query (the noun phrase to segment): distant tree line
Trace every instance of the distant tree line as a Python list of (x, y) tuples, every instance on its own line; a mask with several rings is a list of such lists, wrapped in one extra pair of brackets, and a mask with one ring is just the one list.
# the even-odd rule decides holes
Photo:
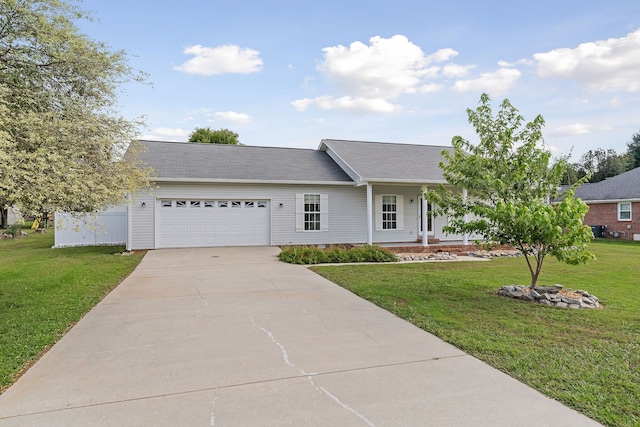
[(574, 163), (570, 163), (566, 173), (563, 178), (563, 184), (572, 184), (590, 173), (589, 182), (598, 182), (625, 172), (635, 168), (640, 167), (640, 131), (633, 135), (631, 141), (627, 143), (627, 151), (623, 153), (619, 154), (613, 149), (600, 149), (590, 150), (582, 155), (579, 161)]

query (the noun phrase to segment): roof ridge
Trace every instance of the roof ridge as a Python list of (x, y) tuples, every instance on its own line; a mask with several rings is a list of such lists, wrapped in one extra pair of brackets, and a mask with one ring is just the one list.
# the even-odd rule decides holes
[(143, 139), (139, 139), (136, 141), (143, 143), (158, 143), (175, 144), (197, 146), (212, 146), (221, 147), (250, 148), (263, 149), (286, 150), (311, 151), (319, 151), (311, 148), (291, 147), (262, 146), (251, 145), (247, 145), (225, 144), (207, 143), (199, 142), (177, 141), (164, 141)]
[(321, 143), (326, 141), (345, 142), (362, 143), (371, 144), (390, 145), (397, 146), (399, 145), (417, 147), (421, 147), (426, 146), (431, 147), (454, 148), (450, 145), (430, 144), (420, 144), (404, 142), (375, 141), (353, 140), (337, 139), (325, 138), (321, 140)]

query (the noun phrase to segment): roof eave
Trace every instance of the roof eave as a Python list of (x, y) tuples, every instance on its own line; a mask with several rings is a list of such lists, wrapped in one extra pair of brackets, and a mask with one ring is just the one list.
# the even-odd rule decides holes
[(598, 199), (592, 200), (579, 197), (575, 197), (578, 198), (587, 204), (591, 203), (596, 204), (610, 203), (629, 202), (640, 202), (640, 198), (627, 198), (605, 199)]
[(155, 177), (154, 182), (200, 183), (219, 183), (242, 184), (284, 184), (307, 185), (343, 185), (354, 186), (354, 181), (318, 181), (308, 180), (310, 181), (302, 180), (261, 180), (239, 179), (222, 179), (200, 178), (186, 178), (164, 177)]

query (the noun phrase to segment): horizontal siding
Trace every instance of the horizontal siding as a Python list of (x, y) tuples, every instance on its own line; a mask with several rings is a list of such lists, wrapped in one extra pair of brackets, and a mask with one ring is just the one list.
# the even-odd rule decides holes
[(374, 185), (372, 189), (374, 201), (377, 195), (402, 195), (404, 198), (404, 226), (403, 230), (375, 230), (375, 208), (374, 206), (373, 219), (374, 228), (373, 235), (373, 243), (380, 243), (417, 242), (419, 237), (419, 229), (420, 187), (416, 186), (388, 186)]
[[(351, 243), (366, 242), (366, 222), (362, 213), (362, 207), (366, 206), (366, 188), (349, 186), (315, 186), (291, 185), (196, 184), (166, 183), (160, 185), (150, 194), (140, 194), (136, 196), (132, 205), (132, 227), (131, 243), (132, 249), (149, 249), (157, 247), (155, 234), (156, 222), (156, 213), (160, 198), (173, 199), (177, 198), (194, 199), (260, 199), (270, 201), (271, 217), (271, 245), (306, 244)], [(329, 194), (329, 231), (295, 232), (295, 197), (297, 193)], [(146, 207), (141, 207), (142, 202), (146, 202)]]
[[(155, 189), (136, 195), (131, 207), (131, 249), (151, 249), (157, 247), (156, 242), (157, 213), (160, 199), (241, 199), (270, 200), (271, 219), (271, 245), (367, 243), (366, 196), (366, 186), (318, 185), (274, 185), (162, 183)], [(419, 238), (419, 226), (420, 186), (373, 185), (373, 195), (386, 194), (404, 195), (404, 230), (382, 230), (373, 232), (373, 243), (408, 242), (417, 242)], [(295, 211), (296, 207), (295, 196), (300, 193), (327, 194), (329, 206), (329, 231), (296, 231)], [(448, 236), (444, 237), (440, 227), (446, 223), (446, 219), (435, 218), (435, 236), (447, 240), (460, 240), (461, 237)]]

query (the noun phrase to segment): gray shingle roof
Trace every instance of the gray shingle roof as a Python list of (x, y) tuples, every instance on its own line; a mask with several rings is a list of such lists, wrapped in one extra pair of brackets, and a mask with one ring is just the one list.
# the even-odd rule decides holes
[(576, 196), (584, 201), (615, 200), (621, 200), (640, 199), (640, 167), (639, 167), (597, 183), (589, 183), (581, 185), (576, 191)]
[(271, 182), (277, 181), (322, 182), (348, 183), (352, 181), (346, 174), (326, 153), (318, 150), (209, 144), (149, 141), (141, 140), (145, 150), (138, 159), (154, 169), (158, 180), (171, 179), (264, 181)]
[(328, 149), (337, 154), (364, 181), (379, 182), (383, 181), (394, 182), (436, 183), (445, 181), (438, 163), (442, 160), (441, 152), (445, 150), (453, 153), (453, 147), (426, 145), (418, 145), (357, 141), (336, 140), (324, 139), (319, 146), (321, 150)]

